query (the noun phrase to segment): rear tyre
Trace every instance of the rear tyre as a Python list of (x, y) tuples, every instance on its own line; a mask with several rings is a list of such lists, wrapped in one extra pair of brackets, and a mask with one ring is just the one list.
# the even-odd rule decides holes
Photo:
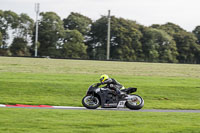
[(125, 102), (126, 107), (132, 110), (137, 110), (141, 109), (144, 105), (144, 101), (143, 98), (137, 95), (130, 95), (133, 97), (129, 100), (127, 100), (126, 104)]
[(99, 107), (100, 105), (100, 101), (98, 97), (92, 96), (85, 96), (82, 100), (82, 105), (87, 108), (90, 109), (95, 109)]

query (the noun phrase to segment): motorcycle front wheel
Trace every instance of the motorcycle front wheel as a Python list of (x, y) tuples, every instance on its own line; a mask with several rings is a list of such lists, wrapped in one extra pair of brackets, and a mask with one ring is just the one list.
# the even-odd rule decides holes
[(144, 106), (144, 102), (143, 98), (137, 95), (129, 95), (131, 98), (128, 100), (127, 100), (125, 104), (127, 108), (134, 110), (138, 110), (142, 108)]
[(82, 100), (82, 102), (83, 106), (89, 109), (95, 109), (99, 107), (100, 106), (100, 102), (98, 97), (92, 96), (85, 96)]

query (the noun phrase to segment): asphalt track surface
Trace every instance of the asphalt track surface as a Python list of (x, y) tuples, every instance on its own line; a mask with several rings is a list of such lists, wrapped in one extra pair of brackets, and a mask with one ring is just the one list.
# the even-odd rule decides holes
[[(200, 113), (200, 110), (179, 110), (163, 109), (144, 109), (136, 110), (132, 110), (125, 108), (98, 108), (94, 110), (99, 110), (114, 111), (125, 111), (140, 112), (175, 112), (190, 113)], [(0, 107), (5, 108), (5, 107), (8, 108), (21, 108), (36, 109), (56, 109), (71, 110), (90, 110), (92, 109), (87, 109), (84, 107), (80, 107), (64, 106), (59, 106), (43, 107), (44, 106), (40, 107), (33, 107), (29, 106), (31, 107), (19, 106), (10, 106), (0, 105)]]

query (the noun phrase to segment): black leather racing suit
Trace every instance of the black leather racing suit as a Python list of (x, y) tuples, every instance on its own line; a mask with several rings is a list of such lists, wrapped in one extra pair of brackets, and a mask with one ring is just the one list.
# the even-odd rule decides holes
[(120, 95), (120, 90), (123, 86), (118, 82), (114, 79), (110, 78), (108, 79), (103, 82), (100, 83), (103, 85), (107, 84), (106, 85), (106, 86), (104, 87), (109, 88), (116, 91), (118, 95), (119, 93)]

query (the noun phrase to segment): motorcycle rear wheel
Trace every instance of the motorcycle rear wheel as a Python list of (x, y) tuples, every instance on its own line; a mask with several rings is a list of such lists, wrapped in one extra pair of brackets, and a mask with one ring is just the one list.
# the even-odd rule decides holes
[(100, 101), (98, 97), (92, 96), (85, 96), (82, 100), (82, 102), (83, 106), (89, 109), (95, 109), (99, 107), (100, 105)]
[(133, 96), (132, 100), (127, 100), (126, 104), (125, 102), (126, 107), (132, 110), (137, 110), (141, 109), (144, 105), (144, 101), (143, 98), (137, 95), (130, 95)]

